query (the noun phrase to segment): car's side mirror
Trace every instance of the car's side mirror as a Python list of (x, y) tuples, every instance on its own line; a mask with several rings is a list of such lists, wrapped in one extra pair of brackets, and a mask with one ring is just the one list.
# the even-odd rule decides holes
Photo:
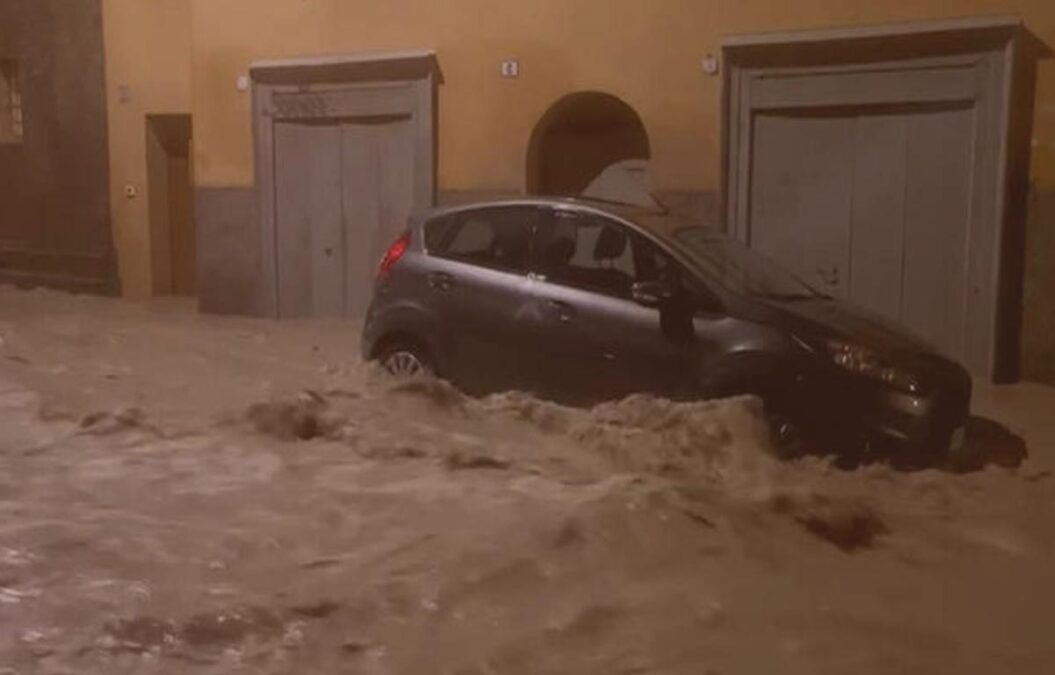
[(633, 300), (640, 305), (653, 308), (657, 307), (665, 300), (670, 298), (673, 294), (673, 292), (669, 285), (661, 281), (645, 281), (633, 283), (631, 291)]

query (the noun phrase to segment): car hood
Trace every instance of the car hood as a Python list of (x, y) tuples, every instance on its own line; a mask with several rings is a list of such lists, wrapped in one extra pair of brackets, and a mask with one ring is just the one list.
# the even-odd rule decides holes
[(937, 354), (937, 350), (924, 340), (882, 316), (843, 301), (824, 298), (787, 301), (768, 301), (764, 303), (776, 322), (788, 326), (802, 338), (807, 340), (842, 339), (883, 353)]

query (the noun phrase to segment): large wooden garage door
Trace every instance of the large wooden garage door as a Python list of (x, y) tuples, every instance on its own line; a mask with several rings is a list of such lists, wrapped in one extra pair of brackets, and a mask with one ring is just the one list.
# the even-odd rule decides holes
[(763, 112), (756, 115), (753, 145), (750, 214), (751, 245), (786, 264), (819, 289), (875, 311), (903, 324), (956, 358), (965, 358), (965, 304), (969, 301), (966, 263), (975, 139), (975, 112), (971, 103), (869, 107), (850, 109)]
[(275, 124), (276, 228), (278, 307), (280, 316), (358, 317), (366, 310), (375, 269), (385, 248), (404, 227), (414, 204), (414, 131), (409, 116), (389, 116), (338, 121), (300, 121), (280, 122)]
[(725, 209), (731, 234), (785, 264), (821, 290), (882, 314), (921, 336), (980, 375), (994, 376), (1010, 362), (1011, 308), (1000, 305), (1014, 292), (1003, 270), (1009, 158), (1010, 102), (1014, 22), (976, 25), (908, 26), (773, 36), (744, 36), (727, 40)]

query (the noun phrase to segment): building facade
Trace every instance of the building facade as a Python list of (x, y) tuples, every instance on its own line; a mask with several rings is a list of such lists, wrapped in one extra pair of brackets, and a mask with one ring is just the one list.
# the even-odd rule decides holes
[[(645, 174), (640, 179), (674, 209), (722, 227), (727, 175), (727, 55), (730, 36), (829, 29), (870, 29), (887, 25), (1013, 15), (1039, 44), (1055, 42), (1055, 6), (1046, 0), (925, 0), (909, 3), (806, 1), (789, 5), (775, 0), (666, 0), (648, 3), (595, 0), (541, 0), (531, 3), (323, 0), (102, 0), (109, 127), (110, 211), (121, 289), (130, 296), (195, 290), (204, 311), (268, 313), (266, 270), (273, 266), (277, 239), (266, 240), (277, 224), (262, 198), (261, 113), (273, 122), (269, 133), (292, 131), (303, 113), (337, 104), (354, 117), (359, 106), (377, 106), (400, 151), (417, 158), (396, 127), (423, 112), (377, 98), (353, 103), (324, 95), (262, 111), (259, 92), (313, 84), (429, 81), (435, 92), (429, 110), (432, 144), (430, 201), (445, 202), (528, 192), (576, 191), (588, 185), (597, 166), (627, 160)], [(1055, 188), (1055, 67), (1040, 51), (1026, 91), (1026, 140), (1025, 167), (1008, 193), (1024, 205), (1008, 236), (1021, 239), (1017, 278), (1012, 268), (1009, 297), (1000, 301), (1013, 357), (1027, 378), (1055, 381)], [(373, 129), (364, 137), (347, 130), (319, 142), (320, 147), (381, 148), (388, 131)], [(408, 64), (399, 57), (428, 54), (431, 63)], [(289, 169), (282, 147), (272, 148), (270, 158)], [(290, 138), (288, 147), (303, 146), (304, 138)], [(195, 270), (192, 288), (186, 282), (187, 268)]]

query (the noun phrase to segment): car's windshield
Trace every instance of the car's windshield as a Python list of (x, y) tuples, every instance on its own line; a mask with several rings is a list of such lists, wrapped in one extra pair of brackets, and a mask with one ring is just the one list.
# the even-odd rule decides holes
[(699, 270), (707, 279), (734, 291), (775, 300), (811, 299), (825, 296), (765, 256), (734, 240), (703, 227), (682, 225), (676, 228), (668, 228), (664, 234), (676, 244), (681, 251), (691, 259)]
[(815, 298), (823, 295), (771, 260), (737, 241), (714, 233), (702, 227), (687, 227), (674, 232), (673, 238), (709, 278), (733, 290), (769, 299), (788, 300)]

